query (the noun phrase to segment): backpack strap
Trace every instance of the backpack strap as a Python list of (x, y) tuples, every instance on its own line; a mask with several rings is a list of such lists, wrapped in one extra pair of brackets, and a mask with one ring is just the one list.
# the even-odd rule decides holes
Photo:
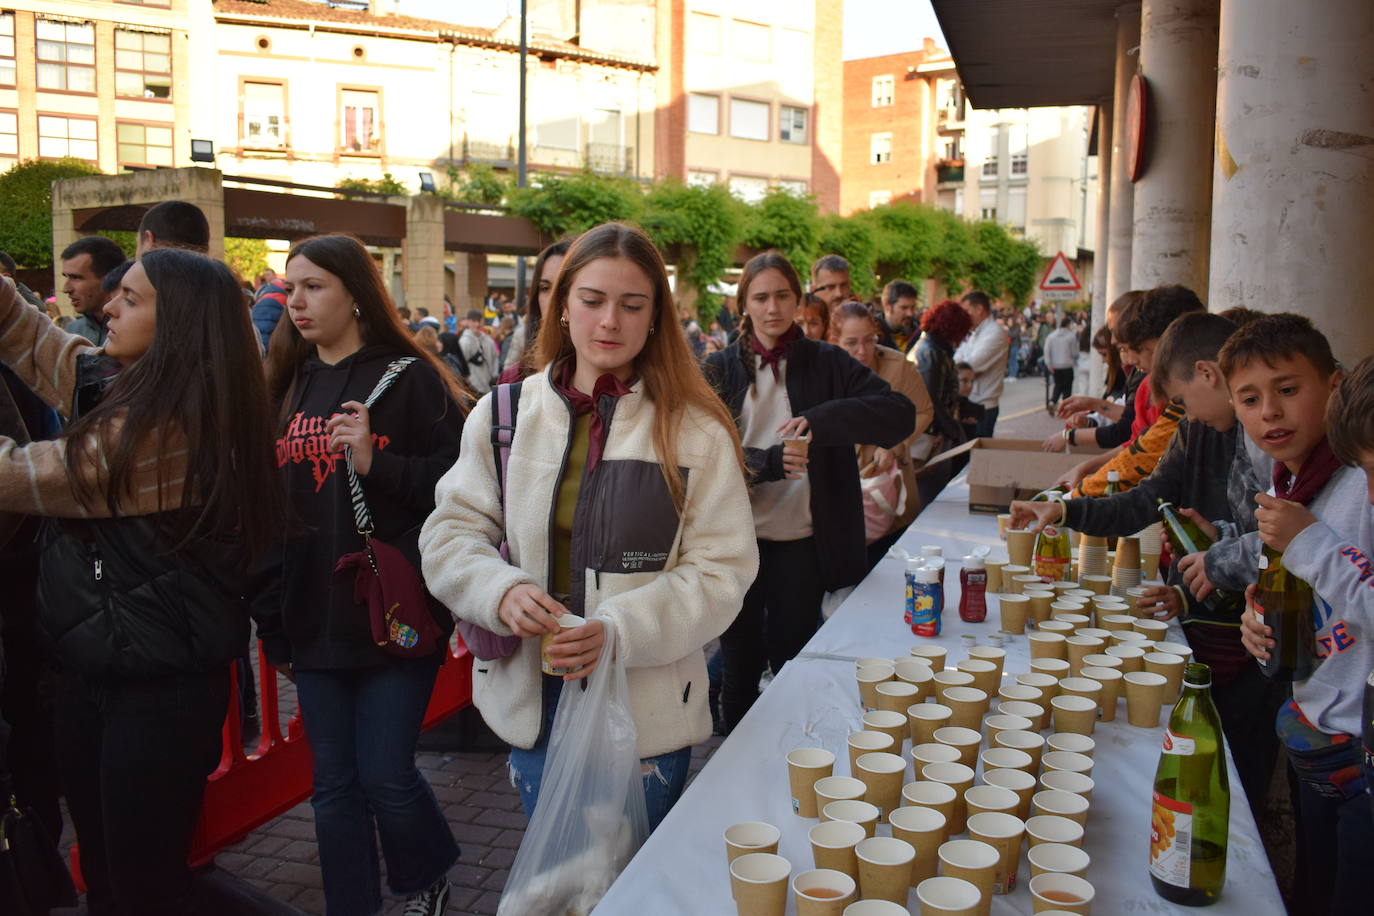
[[(353, 465), (351, 447), (345, 446), (346, 472), (355, 519), (356, 530), (366, 538), (370, 537), (374, 529), (373, 522), (360, 481)], [(370, 409), (381, 396), (410, 364), (416, 361), (416, 357), (408, 357), (391, 361), (363, 404)]]
[(505, 508), (505, 485), (507, 470), (515, 433), (522, 382), (518, 381), (512, 383), (497, 385), (492, 391), (495, 411), (491, 429), (491, 440), (494, 456), (500, 502), (503, 512)]

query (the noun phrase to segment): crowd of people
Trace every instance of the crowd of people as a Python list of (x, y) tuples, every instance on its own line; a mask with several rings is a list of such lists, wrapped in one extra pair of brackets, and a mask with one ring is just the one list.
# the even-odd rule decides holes
[[(915, 284), (894, 279), (871, 305), (854, 297), (850, 265), (836, 254), (817, 259), (804, 279), (782, 254), (764, 251), (744, 265), (733, 302), (705, 329), (679, 312), (660, 253), (638, 228), (608, 222), (542, 252), (525, 303), (495, 298), (465, 313), (397, 309), (368, 250), (351, 235), (321, 235), (296, 242), (281, 273), (260, 276), (250, 297), (227, 266), (205, 255), (209, 227), (195, 206), (171, 201), (147, 211), (133, 261), (108, 239), (84, 238), (61, 253), (64, 288), (79, 316), (60, 327), (12, 282), (0, 286), (0, 368), (15, 415), (0, 408), (0, 510), (20, 526), (0, 555), (13, 598), (4, 609), (4, 709), (16, 793), (57, 838), (65, 795), (93, 915), (219, 912), (185, 861), (207, 776), (218, 763), (231, 674), (256, 636), (269, 662), (295, 683), (313, 761), (313, 806), (327, 911), (343, 916), (380, 912), (383, 880), (412, 916), (444, 913), (459, 847), (414, 757), (424, 711), (455, 624), (474, 654), (473, 699), (489, 727), (511, 747), (510, 772), (527, 815), (539, 804), (559, 700), (610, 658), (627, 672), (650, 827), (658, 825), (684, 790), (692, 745), (741, 726), (765, 678), (790, 662), (822, 624), (826, 599), (860, 582), (958, 469), (931, 457), (996, 428), (1005, 379), (1037, 360), (1052, 374), (1062, 429), (1045, 448), (1106, 448), (1065, 475), (1069, 498), (1013, 505), (1014, 521), (1063, 524), (1092, 535), (1132, 534), (1154, 519), (1157, 499), (1173, 501), (1217, 541), (1206, 553), (1174, 558), (1166, 584), (1140, 602), (1182, 619), (1196, 656), (1213, 667), (1213, 691), (1250, 803), (1262, 811), (1281, 744), (1294, 770), (1301, 878), (1314, 913), (1356, 913), (1374, 836), (1358, 750), (1374, 534), (1374, 358), (1345, 373), (1320, 333), (1296, 314), (1207, 313), (1192, 291), (1174, 286), (1125, 294), (1093, 337), (1081, 319), (1003, 312), (980, 290), (923, 307)], [(1318, 673), (1287, 691), (1255, 667), (1272, 643), (1253, 595), (1260, 543), (1275, 550), (1317, 593)], [(1072, 395), (1074, 361), (1091, 347), (1107, 368), (1102, 398)], [(1245, 594), (1239, 609), (1206, 600), (1216, 589)], [(1108, 472), (1127, 489), (1104, 498)]]

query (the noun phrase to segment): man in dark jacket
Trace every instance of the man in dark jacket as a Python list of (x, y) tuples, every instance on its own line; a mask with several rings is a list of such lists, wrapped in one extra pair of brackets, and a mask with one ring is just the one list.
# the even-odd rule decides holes
[(875, 318), (879, 326), (880, 345), (905, 353), (909, 351), (920, 335), (916, 317), (919, 295), (914, 285), (900, 279), (889, 282), (883, 290), (881, 313), (875, 312)]

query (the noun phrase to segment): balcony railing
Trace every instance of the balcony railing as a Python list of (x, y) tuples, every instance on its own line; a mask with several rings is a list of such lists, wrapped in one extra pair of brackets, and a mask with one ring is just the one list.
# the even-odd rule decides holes
[(633, 170), (632, 149), (618, 144), (587, 142), (585, 152), (585, 164), (592, 171), (609, 174), (630, 174)]
[(961, 163), (957, 165), (937, 165), (936, 172), (938, 183), (959, 183), (964, 182), (965, 166)]
[(466, 162), (481, 162), (508, 167), (512, 166), (516, 158), (514, 148), (509, 142), (503, 143), (496, 141), (474, 139), (465, 137), (463, 143), (463, 157)]

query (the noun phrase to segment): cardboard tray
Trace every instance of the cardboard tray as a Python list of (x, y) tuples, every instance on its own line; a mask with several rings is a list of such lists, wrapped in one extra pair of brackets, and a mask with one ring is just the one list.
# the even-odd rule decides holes
[(1006, 512), (1013, 500), (1029, 498), (1053, 485), (1062, 474), (1085, 459), (1104, 450), (1095, 448), (1078, 448), (1071, 453), (1041, 451), (1041, 440), (980, 438), (933, 456), (926, 464), (926, 468), (966, 453), (970, 455), (967, 475), (970, 511), (993, 514)]

